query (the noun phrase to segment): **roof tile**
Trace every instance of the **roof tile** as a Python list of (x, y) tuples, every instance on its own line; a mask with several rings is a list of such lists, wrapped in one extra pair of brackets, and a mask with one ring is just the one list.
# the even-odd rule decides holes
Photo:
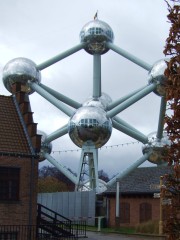
[[(133, 194), (138, 193), (152, 193), (159, 192), (160, 176), (171, 173), (172, 171), (172, 167), (164, 166), (159, 166), (155, 167), (140, 167), (135, 169), (129, 174), (120, 180), (119, 188), (121, 193)], [(107, 193), (111, 194), (116, 192), (116, 183), (110, 187), (106, 190), (105, 194)]]
[(4, 96), (0, 95), (0, 152), (9, 152), (18, 153), (31, 154), (31, 153), (27, 138), (26, 136), (21, 122), (17, 111), (12, 96)]

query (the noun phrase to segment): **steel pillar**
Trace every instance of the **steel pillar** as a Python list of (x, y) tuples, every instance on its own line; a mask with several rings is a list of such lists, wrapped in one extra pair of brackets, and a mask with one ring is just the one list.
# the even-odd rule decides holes
[(70, 106), (76, 109), (77, 109), (83, 105), (75, 101), (70, 98), (69, 98), (58, 92), (40, 83), (39, 86), (41, 87), (57, 99)]
[(161, 139), (163, 135), (164, 121), (165, 114), (166, 110), (166, 101), (165, 97), (161, 97), (161, 103), (160, 107), (159, 120), (158, 124), (157, 137), (159, 139)]
[(93, 57), (93, 98), (97, 99), (98, 98), (101, 96), (101, 55), (97, 54), (94, 54)]
[(135, 133), (139, 133), (137, 134), (144, 136), (142, 137), (147, 137), (131, 125), (126, 122), (117, 116), (112, 119), (114, 120), (118, 123), (122, 125), (135, 132)]
[(137, 140), (143, 143), (147, 143), (148, 141), (148, 137), (144, 136), (146, 135), (140, 134), (138, 133), (121, 124), (117, 123), (114, 119), (112, 122), (113, 123), (113, 127), (118, 130)]
[(29, 81), (28, 82), (29, 86), (35, 91), (38, 93), (47, 100), (67, 115), (71, 117), (74, 113), (74, 111), (72, 110), (63, 103), (56, 99), (56, 98), (46, 91), (41, 87), (37, 84), (33, 82)]
[(130, 106), (147, 95), (155, 89), (157, 84), (156, 83), (152, 83), (154, 84), (149, 85), (145, 88), (131, 97), (127, 100), (118, 106), (111, 110), (107, 112), (107, 116), (111, 118), (112, 117), (116, 116), (116, 115)]
[(114, 51), (122, 56), (126, 58), (132, 62), (138, 65), (146, 70), (150, 71), (152, 67), (151, 65), (138, 58), (126, 51), (113, 44), (114, 43), (107, 42), (106, 45), (108, 48)]
[(71, 55), (80, 50), (84, 48), (86, 44), (85, 43), (81, 43), (75, 46), (76, 47), (71, 48), (64, 52), (59, 54), (60, 55), (57, 55), (50, 59), (38, 65), (37, 64), (37, 69), (40, 70), (42, 70), (50, 66), (63, 59)]
[(49, 135), (48, 135), (44, 141), (44, 143), (48, 143), (58, 138), (63, 136), (64, 135), (68, 133), (68, 124), (65, 125), (59, 129)]
[(47, 153), (43, 153), (44, 158), (46, 159), (59, 170), (68, 178), (76, 185), (77, 185), (77, 180), (78, 180), (76, 176), (71, 173), (66, 167), (56, 161), (52, 156)]
[(146, 86), (148, 85), (144, 86), (134, 91), (129, 94), (128, 94), (125, 96), (115, 101), (114, 101), (108, 105), (107, 110), (109, 111), (125, 101), (134, 95), (142, 90), (146, 87), (148, 87)]
[(131, 165), (131, 166), (121, 173), (118, 174), (107, 183), (107, 187), (109, 187), (113, 185), (116, 181), (120, 181), (122, 178), (126, 176), (136, 168), (141, 165), (141, 164), (147, 160), (150, 154), (150, 153), (146, 154), (145, 154), (139, 159)]
[[(84, 189), (95, 190), (97, 193), (99, 190), (98, 171), (98, 150), (93, 146), (95, 145), (88, 146), (90, 145), (84, 145), (82, 148), (81, 157), (79, 165), (78, 174), (77, 179), (78, 177), (78, 183), (76, 187), (77, 192), (78, 191), (83, 191)], [(85, 184), (86, 182), (86, 186)]]

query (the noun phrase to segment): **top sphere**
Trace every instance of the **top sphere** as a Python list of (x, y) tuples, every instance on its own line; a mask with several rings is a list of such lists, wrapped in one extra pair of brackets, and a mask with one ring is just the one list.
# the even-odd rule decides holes
[(102, 54), (106, 53), (109, 49), (107, 48), (105, 43), (108, 42), (113, 42), (114, 38), (114, 34), (110, 26), (106, 23), (97, 19), (94, 20), (89, 22), (82, 28), (82, 29), (80, 33), (80, 39), (81, 43), (87, 43), (86, 47), (85, 48), (86, 51), (91, 54)]
[(3, 71), (3, 81), (4, 85), (8, 91), (12, 93), (12, 87), (14, 83), (21, 83), (22, 87), (22, 90), (27, 93), (30, 94), (34, 92), (29, 86), (28, 84), (28, 80), (31, 81), (39, 83), (41, 80), (41, 76), (39, 71), (37, 68), (35, 63), (29, 59), (25, 58), (15, 58), (7, 63), (4, 68)]
[(167, 67), (166, 61), (168, 61), (168, 59), (164, 60), (165, 59), (161, 59), (154, 64), (149, 72), (148, 78), (148, 82), (151, 83), (159, 83), (154, 91), (154, 93), (158, 95), (159, 96), (165, 96), (165, 82), (167, 79), (164, 73), (164, 72)]

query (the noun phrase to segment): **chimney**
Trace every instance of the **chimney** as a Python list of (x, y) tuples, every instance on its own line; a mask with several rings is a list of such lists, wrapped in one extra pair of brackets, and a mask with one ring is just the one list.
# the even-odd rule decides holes
[(19, 106), (19, 108), (23, 118), (26, 125), (29, 136), (31, 139), (32, 144), (36, 153), (40, 151), (41, 145), (41, 135), (37, 134), (37, 123), (34, 123), (33, 117), (33, 113), (31, 110), (31, 108), (28, 94), (24, 91), (23, 91), (24, 89), (21, 83), (14, 83), (12, 86), (12, 92), (14, 93)]

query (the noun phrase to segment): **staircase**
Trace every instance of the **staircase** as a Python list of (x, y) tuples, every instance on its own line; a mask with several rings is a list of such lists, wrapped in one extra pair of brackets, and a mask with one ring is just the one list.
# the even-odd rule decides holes
[(38, 204), (37, 211), (37, 231), (38, 239), (50, 239), (57, 240), (61, 239), (65, 237), (67, 239), (76, 239), (74, 234), (73, 233), (72, 225), (72, 221), (69, 219), (46, 207), (40, 204)]

